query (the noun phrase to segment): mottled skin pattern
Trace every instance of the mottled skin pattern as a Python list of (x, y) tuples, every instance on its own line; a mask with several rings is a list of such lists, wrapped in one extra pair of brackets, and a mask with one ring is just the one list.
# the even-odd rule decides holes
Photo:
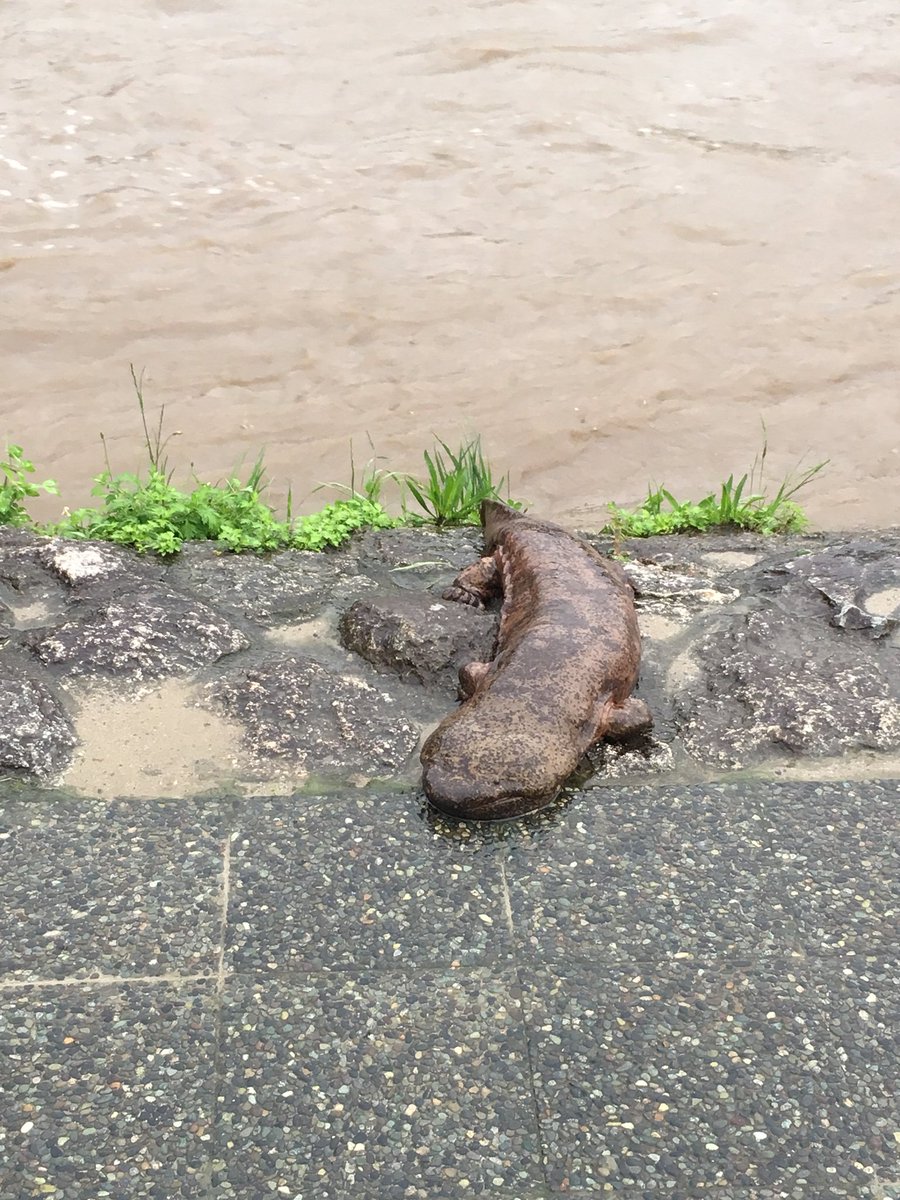
[(623, 738), (648, 729), (653, 721), (644, 702), (630, 697), (638, 678), (640, 642), (631, 586), (621, 568), (556, 525), (521, 514), (496, 501), (482, 505), (486, 557), (462, 571), (444, 597), (480, 607), (502, 591), (503, 601), (496, 654), (490, 664), (472, 663), (460, 669), (460, 689), (467, 700), (428, 737), (421, 754), (424, 790), (434, 807), (455, 817), (478, 820), (504, 819), (536, 811), (551, 802), (590, 746), (603, 737)]

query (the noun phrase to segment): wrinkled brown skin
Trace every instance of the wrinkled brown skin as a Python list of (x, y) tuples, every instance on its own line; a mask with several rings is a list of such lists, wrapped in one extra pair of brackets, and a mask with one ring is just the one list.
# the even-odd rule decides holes
[(462, 820), (499, 820), (535, 812), (552, 802), (591, 744), (605, 737), (625, 738), (648, 729), (653, 722), (645, 703), (630, 696), (638, 680), (640, 641), (631, 585), (621, 568), (556, 525), (521, 514), (498, 502), (488, 501), (481, 505), (486, 557), (462, 571), (444, 597), (480, 607), (502, 591), (503, 600), (496, 655), (489, 664), (471, 663), (459, 670), (461, 691), (469, 698), (429, 736), (421, 752), (424, 790), (432, 806)]

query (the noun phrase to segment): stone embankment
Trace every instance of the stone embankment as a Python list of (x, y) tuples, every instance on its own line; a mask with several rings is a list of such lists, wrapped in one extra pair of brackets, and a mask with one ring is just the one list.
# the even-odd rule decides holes
[[(106, 544), (61, 541), (8, 530), (0, 533), (0, 768), (50, 783), (61, 780), (80, 753), (79, 713), (96, 686), (124, 707), (172, 676), (188, 684), (191, 705), (229, 720), (235, 749), (202, 784), (242, 784), (241, 776), (362, 782), (413, 784), (420, 738), (456, 701), (456, 671), (463, 662), (490, 658), (498, 616), (444, 602), (440, 592), (459, 568), (478, 554), (477, 530), (371, 532), (334, 553), (287, 552), (266, 559), (218, 554), (210, 545), (190, 545), (170, 564)], [(836, 760), (840, 772), (892, 771), (893, 755), (900, 750), (900, 534), (889, 533), (764, 539), (748, 535), (655, 538), (621, 545), (635, 589), (645, 648), (640, 690), (656, 717), (653, 735), (637, 747), (600, 747), (585, 766), (582, 783), (676, 771), (679, 778), (708, 778), (712, 771), (828, 770), (824, 760)], [(144, 740), (165, 761), (165, 737)]]

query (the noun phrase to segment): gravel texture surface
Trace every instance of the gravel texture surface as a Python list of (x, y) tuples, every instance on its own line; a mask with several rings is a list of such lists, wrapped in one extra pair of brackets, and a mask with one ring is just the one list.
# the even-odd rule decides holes
[(748, 1200), (900, 1200), (900, 964), (897, 952), (898, 783), (779, 783), (732, 778), (728, 784), (602, 789), (579, 793), (544, 817), (478, 829), (434, 819), (412, 791), (201, 802), (74, 800), (8, 788), (0, 805), (0, 1094), (0, 1199), (125, 1200), (133, 1198), (446, 1200), (489, 1194), (502, 1200), (545, 1200), (551, 1196)]
[(213, 972), (216, 964), (222, 901), (222, 858), (225, 836), (221, 806), (193, 801), (105, 801), (80, 798), (0, 803), (0, 981)]
[(534, 1075), (550, 1185), (601, 1189), (608, 1182), (615, 1193), (678, 1188), (685, 1195), (713, 1192), (719, 1185), (777, 1187), (789, 1195), (818, 1196), (835, 1182), (860, 1190), (895, 1162), (896, 1096), (892, 1048), (900, 1012), (900, 970), (877, 962), (834, 971), (800, 959), (770, 957), (746, 964), (679, 962), (614, 967), (584, 962), (522, 969)]
[(0, 1200), (44, 1197), (48, 1200), (74, 1200), (198, 1198), (208, 1196), (210, 1127), (215, 1108), (215, 1019), (218, 1004), (209, 985), (195, 983), (184, 986), (138, 984), (94, 987), (74, 986), (0, 991), (0, 1034), (4, 1051), (0, 1059)]
[(589, 805), (578, 797), (557, 819), (534, 823), (527, 837), (510, 842), (508, 873), (512, 909), (524, 947), (541, 955), (660, 961), (673, 956), (830, 952), (842, 957), (896, 953), (900, 923), (900, 784), (786, 784), (744, 781), (706, 786), (596, 790)]
[(239, 972), (329, 968), (408, 967), (478, 963), (511, 953), (511, 940), (504, 908), (504, 891), (498, 859), (477, 833), (466, 839), (443, 838), (422, 821), (416, 803), (366, 794), (345, 799), (301, 800), (293, 798), (252, 801), (241, 809), (231, 848), (229, 923), (229, 964)]
[(283, 980), (238, 984), (228, 996), (223, 1023), (222, 1069), (226, 1077), (220, 1115), (220, 1157), (226, 1165), (213, 1184), (221, 1197), (286, 1186), (289, 1195), (352, 1197), (358, 1184), (385, 1196), (404, 1196), (408, 1187), (424, 1189), (424, 1195), (490, 1194), (496, 1187), (516, 1185), (524, 1189), (543, 1180), (528, 1066), (528, 1054), (514, 972), (475, 971), (428, 971), (407, 975), (389, 972), (325, 977), (291, 985)]

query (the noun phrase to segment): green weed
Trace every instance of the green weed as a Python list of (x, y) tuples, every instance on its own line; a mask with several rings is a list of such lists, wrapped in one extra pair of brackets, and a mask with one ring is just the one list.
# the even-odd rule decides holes
[(99, 475), (93, 494), (103, 497), (102, 509), (81, 508), (65, 517), (52, 531), (63, 536), (106, 540), (163, 555), (175, 554), (186, 540), (214, 540), (227, 550), (263, 552), (292, 548), (315, 550), (341, 545), (354, 532), (365, 527), (387, 528), (397, 524), (379, 504), (357, 497), (336, 501), (313, 515), (281, 521), (261, 498), (259, 481), (232, 478), (220, 484), (201, 483), (189, 493), (176, 488), (158, 468), (151, 467), (146, 479), (134, 474)]
[(373, 450), (373, 456), (358, 475), (351, 441), (350, 452), (351, 479), (349, 485), (333, 482), (318, 485), (315, 491), (331, 488), (345, 493), (345, 497), (330, 503), (318, 512), (297, 519), (293, 544), (298, 548), (317, 551), (342, 545), (353, 533), (365, 528), (392, 528), (402, 523), (388, 514), (381, 501), (384, 486), (388, 481), (398, 483), (402, 488), (403, 476), (378, 467), (373, 445), (370, 437), (369, 443)]
[(404, 479), (405, 486), (425, 516), (409, 512), (404, 498), (403, 513), (405, 523), (412, 524), (432, 523), (438, 526), (480, 523), (480, 506), (484, 499), (500, 499), (516, 508), (522, 508), (521, 503), (505, 498), (500, 494), (506, 483), (506, 476), (494, 483), (491, 468), (484, 458), (479, 437), (475, 437), (454, 452), (444, 441), (436, 439), (436, 447), (433, 452), (423, 452), (428, 477), (424, 481), (408, 475)]
[(279, 521), (272, 510), (260, 499), (261, 463), (257, 462), (247, 482), (233, 477), (221, 484), (202, 483), (188, 493), (174, 486), (158, 466), (151, 466), (146, 479), (131, 473), (112, 474), (107, 471), (97, 477), (93, 494), (102, 497), (101, 509), (82, 508), (66, 516), (52, 531), (63, 536), (106, 540), (163, 555), (174, 554), (186, 540), (215, 540), (231, 551), (252, 550), (259, 552), (280, 549), (292, 544), (292, 529), (289, 522)]
[(761, 453), (756, 456), (752, 468), (735, 483), (733, 474), (713, 493), (696, 502), (678, 500), (665, 488), (648, 489), (648, 496), (638, 508), (630, 511), (613, 503), (607, 506), (612, 517), (603, 530), (617, 537), (640, 537), (688, 531), (703, 531), (718, 527), (750, 530), (767, 535), (801, 531), (808, 523), (805, 513), (793, 497), (826, 467), (828, 459), (798, 473), (791, 473), (784, 479), (773, 497), (767, 497), (763, 489), (763, 472), (768, 448), (765, 441)]
[(332, 502), (316, 513), (298, 518), (296, 522), (292, 544), (296, 548), (310, 550), (321, 550), (342, 545), (353, 533), (365, 528), (392, 528), (402, 523), (389, 515), (379, 502), (359, 495), (352, 495), (348, 498)]
[(114, 473), (111, 468), (105, 440), (101, 434), (107, 469), (96, 478), (92, 494), (103, 499), (100, 509), (82, 508), (67, 514), (50, 531), (66, 537), (106, 540), (163, 555), (175, 554), (186, 540), (212, 540), (233, 551), (251, 550), (259, 552), (281, 549), (291, 544), (293, 533), (290, 521), (280, 521), (260, 496), (266, 485), (262, 456), (258, 457), (244, 482), (234, 475), (222, 484), (200, 483), (188, 493), (173, 485), (164, 452), (173, 435), (163, 436), (165, 406), (161, 407), (156, 425), (152, 430), (148, 422), (143, 392), (143, 371), (139, 377), (131, 364), (131, 376), (138, 403), (149, 467), (146, 478), (136, 473)]
[[(148, 464), (146, 473), (113, 473), (102, 434), (107, 469), (96, 478), (93, 494), (101, 499), (101, 507), (77, 509), (43, 531), (70, 537), (103, 539), (168, 556), (178, 551), (186, 540), (212, 540), (230, 551), (272, 551), (292, 547), (316, 551), (340, 545), (359, 529), (431, 524), (442, 526), (479, 523), (482, 500), (499, 499), (518, 509), (523, 504), (509, 499), (506, 476), (496, 481), (476, 436), (455, 450), (439, 439), (424, 455), (425, 478), (385, 470), (374, 455), (358, 474), (351, 445), (350, 484), (322, 484), (345, 493), (315, 514), (293, 518), (289, 492), (286, 519), (280, 519), (262, 497), (267, 484), (261, 455), (243, 480), (236, 475), (216, 484), (198, 482), (189, 492), (174, 486), (165, 453), (172, 435), (164, 436), (164, 406), (154, 424), (148, 420), (143, 393), (143, 376), (130, 369), (139, 409)], [(698, 501), (679, 501), (665, 487), (651, 488), (644, 502), (632, 511), (611, 503), (606, 531), (618, 538), (724, 527), (748, 529), (766, 534), (798, 531), (808, 524), (794, 497), (826, 467), (827, 461), (787, 476), (770, 499), (762, 483), (768, 445), (766, 440), (750, 471), (737, 480), (731, 474), (718, 490)], [(10, 445), (0, 467), (0, 524), (32, 525), (23, 501), (42, 492), (58, 494), (52, 479), (38, 485), (29, 479), (35, 468), (18, 445)], [(381, 502), (388, 482), (400, 488), (402, 517), (392, 517)], [(409, 511), (408, 497), (421, 511)]]
[(318, 550), (342, 544), (354, 531), (367, 526), (389, 527), (397, 523), (377, 501), (386, 472), (370, 470), (363, 475), (363, 493), (356, 492), (354, 472), (348, 498), (331, 503), (318, 513), (293, 520), (289, 492), (286, 519), (281, 520), (262, 498), (266, 485), (262, 454), (257, 458), (245, 481), (235, 476), (216, 484), (198, 482), (190, 492), (175, 487), (164, 452), (172, 435), (163, 437), (164, 406), (153, 428), (148, 422), (143, 393), (143, 375), (137, 376), (132, 365), (131, 372), (143, 428), (148, 464), (147, 476), (135, 473), (113, 473), (102, 437), (107, 469), (96, 478), (93, 493), (103, 501), (100, 508), (82, 508), (65, 516), (51, 531), (63, 536), (106, 540), (163, 555), (175, 554), (186, 540), (212, 540), (232, 552), (248, 551), (263, 552), (289, 548)]
[(0, 460), (0, 525), (5, 524), (17, 526), (30, 525), (32, 522), (24, 506), (24, 499), (38, 496), (42, 491), (49, 494), (58, 494), (58, 488), (54, 480), (47, 480), (40, 484), (30, 481), (28, 476), (35, 473), (34, 463), (24, 457), (22, 446), (10, 444), (7, 448), (7, 456), (5, 460)]
[(373, 451), (373, 457), (368, 460), (359, 476), (359, 486), (357, 486), (357, 470), (354, 457), (352, 441), (350, 447), (351, 480), (349, 485), (333, 482), (319, 484), (313, 491), (318, 491), (329, 488), (343, 492), (351, 499), (364, 500), (380, 505), (385, 484), (389, 482), (396, 484), (402, 492), (405, 482), (405, 476), (400, 473), (387, 470), (376, 465), (380, 457), (375, 455), (373, 442), (369, 437), (369, 444)]

